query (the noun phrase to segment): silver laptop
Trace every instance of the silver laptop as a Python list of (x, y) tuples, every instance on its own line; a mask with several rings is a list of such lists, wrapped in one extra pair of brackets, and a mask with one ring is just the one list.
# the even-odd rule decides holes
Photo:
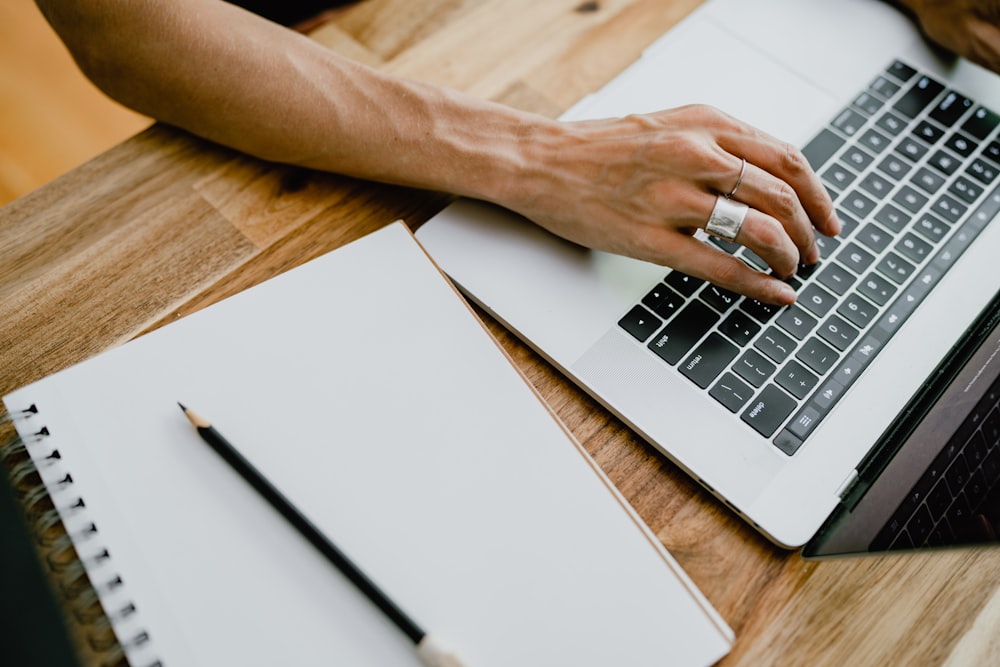
[[(886, 467), (881, 445), (893, 430), (898, 446), (900, 416), (912, 412), (919, 389), (955, 355), (956, 346), (987, 317), (1000, 282), (1000, 191), (1000, 116), (1000, 78), (966, 62), (943, 59), (925, 44), (912, 23), (888, 4), (875, 0), (709, 0), (605, 87), (570, 110), (566, 119), (618, 116), (698, 102), (711, 104), (802, 148), (834, 196), (845, 227), (842, 236), (823, 242), (821, 264), (800, 280), (797, 305), (776, 311), (663, 267), (577, 247), (502, 209), (461, 199), (420, 228), (416, 236), (445, 271), (474, 299), (772, 540), (789, 548), (806, 544), (858, 488), (863, 473)], [(923, 534), (900, 533), (888, 547), (932, 540), (936, 522)], [(760, 260), (740, 247), (722, 247), (754, 265)], [(884, 503), (881, 520), (892, 522), (900, 504)]]

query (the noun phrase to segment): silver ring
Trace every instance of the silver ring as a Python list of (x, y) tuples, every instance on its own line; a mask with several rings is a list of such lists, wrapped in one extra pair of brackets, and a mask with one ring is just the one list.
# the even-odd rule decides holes
[(718, 195), (711, 215), (705, 228), (708, 233), (733, 243), (739, 233), (749, 209), (748, 205), (730, 199), (723, 195)]
[(739, 175), (735, 185), (726, 197), (730, 199), (735, 196), (737, 191), (741, 185), (743, 180), (747, 164), (746, 158), (741, 158), (742, 163)]

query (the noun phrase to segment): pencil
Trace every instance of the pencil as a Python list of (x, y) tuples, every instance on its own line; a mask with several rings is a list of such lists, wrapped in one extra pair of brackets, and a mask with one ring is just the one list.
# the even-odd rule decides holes
[(343, 574), (413, 642), (419, 658), (427, 667), (462, 667), (462, 663), (426, 632), (401, 609), (323, 533), (306, 517), (276, 488), (205, 419), (178, 403), (181, 409), (206, 443), (220, 456), (304, 537)]

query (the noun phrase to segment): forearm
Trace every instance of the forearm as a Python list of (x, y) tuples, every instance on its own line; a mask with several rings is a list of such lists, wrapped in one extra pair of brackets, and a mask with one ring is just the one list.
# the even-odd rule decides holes
[(540, 150), (546, 143), (543, 136), (557, 133), (558, 125), (543, 118), (474, 99), (442, 88), (388, 76), (346, 59), (300, 35), (227, 4), (197, 0), (147, 2), (104, 0), (97, 2), (52, 2), (38, 1), (86, 73), (107, 94), (134, 109), (217, 142), (263, 158), (399, 184), (452, 192), (501, 202), (510, 199), (515, 179), (522, 180), (526, 154)]
[(113, 98), (151, 116), (258, 157), (397, 184), (449, 192), (495, 202), (576, 243), (671, 266), (722, 286), (771, 303), (790, 303), (795, 295), (785, 283), (691, 236), (705, 225), (720, 193), (731, 192), (736, 175), (749, 165), (739, 197), (750, 209), (738, 240), (763, 258), (779, 276), (792, 275), (799, 262), (813, 263), (818, 257), (813, 228), (831, 235), (839, 229), (828, 194), (799, 151), (728, 116), (700, 106), (629, 117), (567, 124), (465, 96), (447, 89), (387, 75), (346, 59), (296, 33), (218, 0), (36, 0), (88, 76)]

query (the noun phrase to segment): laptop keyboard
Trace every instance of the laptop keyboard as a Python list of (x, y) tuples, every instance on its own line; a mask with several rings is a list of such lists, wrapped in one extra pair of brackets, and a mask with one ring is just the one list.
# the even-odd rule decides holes
[(1000, 488), (997, 483), (1000, 478), (1000, 382), (998, 379), (973, 410), (907, 495), (869, 547), (869, 551), (878, 551), (992, 541), (998, 538), (993, 532), (997, 516), (996, 498), (990, 499)]
[[(813, 267), (802, 267), (790, 282), (798, 292), (797, 304), (781, 308), (755, 301), (673, 270), (619, 321), (619, 326), (645, 345), (660, 361), (673, 367), (782, 452), (792, 456), (980, 232), (1000, 210), (1000, 115), (897, 60), (884, 70), (802, 149), (832, 196), (844, 229), (836, 239), (817, 235), (822, 260)], [(712, 237), (711, 242), (764, 272), (768, 265), (747, 248)]]

